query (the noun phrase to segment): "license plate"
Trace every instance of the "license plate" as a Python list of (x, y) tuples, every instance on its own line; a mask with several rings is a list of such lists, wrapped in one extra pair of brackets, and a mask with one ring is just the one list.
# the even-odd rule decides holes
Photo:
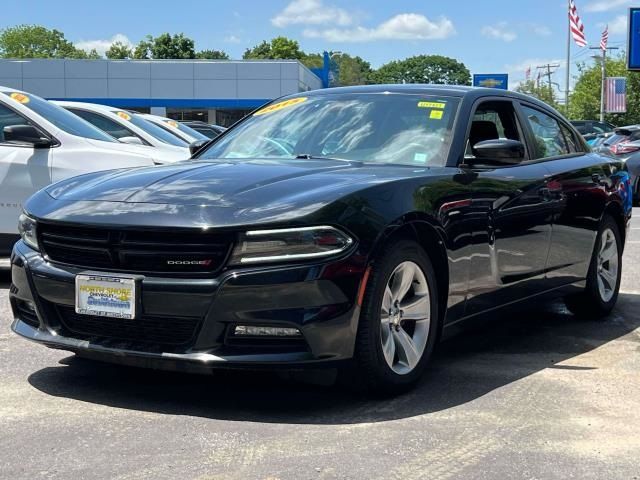
[(127, 319), (134, 319), (136, 315), (137, 296), (135, 279), (131, 278), (116, 277), (97, 275), (76, 275), (76, 298), (75, 312), (79, 314), (100, 316)]

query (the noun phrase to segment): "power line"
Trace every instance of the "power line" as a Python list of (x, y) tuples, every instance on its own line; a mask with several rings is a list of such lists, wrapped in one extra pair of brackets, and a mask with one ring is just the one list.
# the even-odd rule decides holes
[(547, 80), (550, 98), (553, 98), (553, 88), (552, 84), (551, 77), (557, 70), (560, 66), (560, 64), (546, 64), (544, 65), (536, 66), (536, 70), (545, 70), (546, 68), (546, 73), (543, 74), (547, 76)]

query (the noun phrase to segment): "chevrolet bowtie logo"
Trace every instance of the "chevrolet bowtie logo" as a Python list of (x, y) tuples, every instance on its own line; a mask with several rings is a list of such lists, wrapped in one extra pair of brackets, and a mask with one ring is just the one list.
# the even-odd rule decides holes
[(483, 87), (494, 88), (502, 84), (502, 81), (495, 79), (486, 79), (479, 82), (479, 85)]

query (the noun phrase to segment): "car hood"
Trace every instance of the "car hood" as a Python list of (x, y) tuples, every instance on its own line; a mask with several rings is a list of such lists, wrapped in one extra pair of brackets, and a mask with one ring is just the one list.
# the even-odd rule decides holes
[[(166, 224), (167, 216), (171, 216), (171, 225), (183, 226), (222, 224), (230, 225), (251, 222), (276, 222), (310, 214), (358, 190), (390, 182), (424, 175), (428, 168), (417, 169), (399, 166), (373, 166), (341, 161), (292, 160), (288, 161), (259, 160), (245, 161), (219, 161), (189, 161), (166, 166), (94, 173), (77, 177), (52, 185), (46, 189), (46, 198), (33, 197), (26, 207), (28, 211), (38, 217), (91, 223), (96, 220), (119, 223), (126, 214), (138, 213), (137, 224)], [(52, 203), (51, 197), (59, 201)]]

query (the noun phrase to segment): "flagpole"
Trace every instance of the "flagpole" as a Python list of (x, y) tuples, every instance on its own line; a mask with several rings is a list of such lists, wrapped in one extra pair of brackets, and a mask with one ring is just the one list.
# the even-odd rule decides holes
[[(570, 16), (571, 15), (567, 14), (567, 47), (566, 66), (565, 89), (565, 115), (569, 116), (569, 99), (570, 77), (570, 64), (571, 42), (571, 21)], [(567, 12), (570, 12), (571, 6), (570, 0), (568, 0), (567, 5)]]

